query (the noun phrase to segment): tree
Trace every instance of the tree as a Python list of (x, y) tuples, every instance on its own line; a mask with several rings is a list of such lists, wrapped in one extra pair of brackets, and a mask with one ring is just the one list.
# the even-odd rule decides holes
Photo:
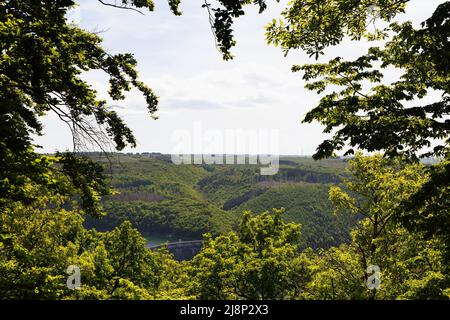
[(298, 257), (299, 225), (283, 223), (281, 215), (283, 211), (274, 209), (272, 213), (266, 212), (259, 215), (254, 215), (249, 211), (244, 212), (238, 233), (233, 232), (214, 238), (206, 236), (204, 240), (204, 245), (200, 253), (193, 259), (190, 273), (192, 277), (191, 291), (200, 299), (283, 299), (301, 296), (302, 288), (308, 278), (306, 260), (303, 256)]
[[(348, 164), (352, 175), (343, 188), (337, 186), (330, 188), (330, 198), (335, 205), (337, 212), (348, 210), (362, 217), (357, 227), (353, 230), (351, 243), (322, 252), (316, 260), (317, 268), (310, 289), (318, 297), (324, 299), (372, 299), (376, 298), (385, 299), (407, 298), (424, 299), (437, 299), (446, 297), (445, 290), (449, 287), (448, 276), (445, 271), (444, 244), (437, 236), (427, 240), (424, 234), (408, 232), (395, 218), (398, 213), (397, 209), (404, 199), (415, 193), (429, 179), (423, 165), (419, 164), (406, 165), (400, 161), (388, 160), (379, 155), (367, 157), (358, 156)], [(379, 290), (369, 289), (367, 285), (370, 275), (368, 269), (371, 265), (379, 267), (381, 284)]]
[(111, 296), (120, 286), (121, 279), (126, 279), (135, 283), (149, 290), (157, 287), (160, 281), (158, 276), (163, 267), (158, 263), (149, 250), (145, 247), (146, 241), (137, 230), (133, 228), (130, 222), (126, 221), (114, 230), (106, 234), (105, 245), (111, 260), (111, 264), (114, 270), (112, 277), (114, 284), (110, 289)]
[(35, 196), (36, 200), (29, 206), (20, 202), (11, 202), (0, 211), (0, 297), (4, 299), (15, 299), (19, 298), (32, 299), (60, 299), (67, 293), (66, 282), (67, 276), (65, 272), (70, 263), (69, 259), (78, 253), (77, 236), (83, 230), (82, 223), (82, 218), (79, 211), (63, 209), (67, 198), (57, 194), (53, 194), (35, 186), (28, 186), (27, 191)]
[[(448, 155), (448, 135), (449, 125), (445, 118), (449, 113), (449, 50), (448, 36), (450, 31), (449, 26), (450, 3), (444, 3), (438, 7), (432, 17), (424, 22), (421, 29), (415, 30), (411, 23), (391, 23), (390, 28), (395, 35), (386, 43), (385, 48), (374, 47), (369, 49), (368, 53), (354, 61), (344, 61), (340, 56), (328, 62), (293, 67), (293, 71), (302, 71), (304, 80), (309, 81), (306, 87), (319, 93), (323, 92), (331, 85), (343, 87), (343, 91), (327, 93), (315, 108), (306, 115), (305, 122), (320, 121), (325, 127), (325, 133), (337, 129), (332, 139), (325, 140), (319, 147), (315, 156), (317, 158), (330, 157), (334, 151), (343, 149), (347, 141), (351, 146), (370, 151), (383, 150), (387, 156), (405, 155), (409, 158)], [(318, 55), (324, 47), (339, 43), (346, 34), (353, 39), (358, 39), (368, 31), (365, 25), (367, 14), (356, 15), (345, 5), (346, 1), (331, 1), (321, 7), (318, 3), (310, 8), (301, 1), (297, 1), (284, 13), (288, 26), (274, 24), (268, 27), (268, 36), (271, 41), (287, 50), (299, 45)], [(381, 83), (383, 76), (381, 70), (390, 67), (400, 68), (404, 72), (399, 80), (389, 85), (378, 84), (365, 91), (364, 82)], [(389, 20), (397, 12), (403, 11), (405, 1), (389, 1), (378, 9), (379, 17)], [(431, 91), (442, 91), (442, 101), (410, 107), (411, 102), (418, 104)], [(369, 1), (352, 1), (356, 11), (367, 10)], [(421, 149), (431, 146), (433, 139), (443, 139), (442, 144), (435, 146), (432, 151), (421, 153)], [(312, 9), (312, 14), (305, 17), (299, 17), (303, 10)], [(315, 20), (314, 16), (320, 14), (324, 18)], [(355, 150), (349, 149), (345, 154), (353, 154)], [(345, 19), (335, 19), (338, 14)], [(391, 7), (390, 2), (398, 4)]]

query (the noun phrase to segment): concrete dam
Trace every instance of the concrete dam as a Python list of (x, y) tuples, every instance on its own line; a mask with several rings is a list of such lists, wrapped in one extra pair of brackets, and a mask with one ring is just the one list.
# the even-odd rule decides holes
[(175, 259), (179, 261), (188, 260), (192, 259), (197, 253), (201, 250), (203, 241), (201, 240), (194, 240), (192, 241), (180, 241), (171, 243), (167, 243), (155, 246), (149, 246), (149, 249), (154, 250), (154, 251), (162, 248), (167, 247), (168, 251), (173, 254)]

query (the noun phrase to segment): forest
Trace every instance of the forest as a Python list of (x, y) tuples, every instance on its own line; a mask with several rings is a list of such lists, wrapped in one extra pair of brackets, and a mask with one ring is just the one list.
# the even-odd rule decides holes
[[(349, 214), (343, 214), (340, 218), (334, 217), (332, 206), (328, 199), (328, 189), (333, 183), (338, 183), (347, 175), (345, 159), (333, 159), (317, 162), (309, 158), (292, 157), (287, 165), (281, 157), (279, 173), (272, 176), (261, 175), (257, 165), (200, 165), (178, 166), (166, 160), (171, 156), (163, 158), (159, 155), (145, 154), (132, 155), (118, 154), (118, 163), (111, 168), (111, 186), (119, 193), (105, 198), (103, 204), (106, 215), (101, 218), (86, 218), (86, 227), (104, 231), (110, 230), (128, 219), (142, 234), (157, 237), (168, 237), (174, 239), (200, 239), (204, 233), (210, 233), (214, 236), (237, 229), (242, 213), (247, 210), (261, 212), (269, 208), (286, 208), (285, 221), (298, 223), (303, 226), (301, 240), (305, 246), (316, 248), (338, 245), (349, 240), (349, 231), (359, 217)], [(105, 171), (109, 170), (106, 159), (92, 153), (91, 158), (105, 165)]]
[[(398, 18), (408, 10), (409, 0), (294, 0), (265, 28), (267, 44), (287, 52), (306, 52), (308, 63), (291, 66), (307, 89), (321, 98), (305, 115), (302, 122), (320, 124), (325, 136), (312, 157), (281, 156), (277, 175), (262, 176), (257, 165), (174, 165), (169, 154), (124, 152), (137, 146), (136, 133), (83, 76), (89, 72), (98, 72), (105, 76), (109, 99), (123, 102), (131, 90), (145, 101), (149, 119), (158, 117), (160, 93), (140, 78), (137, 59), (130, 53), (111, 53), (103, 43), (102, 33), (86, 30), (67, 20), (67, 12), (79, 4), (73, 0), (0, 0), (0, 299), (73, 300), (391, 300), (450, 300), (450, 151), (449, 147), (450, 109), (450, 1), (442, 1), (419, 27)], [(262, 14), (272, 1), (220, 0), (204, 3), (217, 49), (225, 61), (232, 61), (238, 43), (233, 27), (237, 19), (245, 19), (253, 6)], [(42, 153), (35, 137), (44, 135), (43, 117), (51, 114), (69, 127), (74, 150)], [(152, 237), (203, 241), (201, 250), (190, 260), (178, 261), (164, 245), (158, 251), (147, 248)], [(349, 39), (356, 45), (369, 44), (366, 54), (348, 61), (339, 56), (327, 61), (319, 60), (324, 51)], [(156, 10), (153, 0), (125, 0), (112, 2), (96, 1), (97, 6), (135, 14)], [(170, 11), (176, 16), (183, 15), (180, 0), (168, 0)], [(391, 81), (383, 76), (391, 67), (401, 72), (397, 80)], [(432, 93), (437, 100), (426, 99)]]

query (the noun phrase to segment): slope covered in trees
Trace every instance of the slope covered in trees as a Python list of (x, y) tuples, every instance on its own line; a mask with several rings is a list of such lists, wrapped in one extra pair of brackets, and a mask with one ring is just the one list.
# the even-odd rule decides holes
[(170, 156), (154, 154), (129, 155), (117, 154), (118, 163), (112, 167), (111, 184), (119, 193), (104, 198), (104, 207), (107, 215), (99, 219), (88, 218), (86, 225), (101, 230), (109, 230), (128, 220), (145, 235), (164, 236), (175, 239), (197, 239), (207, 232), (217, 235), (236, 229), (243, 210), (262, 212), (268, 208), (285, 208), (284, 220), (302, 224), (302, 240), (304, 246), (325, 247), (336, 245), (349, 240), (349, 230), (356, 220), (349, 216), (339, 219), (332, 215), (332, 209), (327, 195), (329, 186), (342, 180), (349, 173), (345, 172), (346, 161), (339, 159), (315, 162), (309, 158), (294, 157), (282, 159), (279, 172), (273, 176), (261, 176), (257, 166), (241, 165), (175, 165), (170, 160)]

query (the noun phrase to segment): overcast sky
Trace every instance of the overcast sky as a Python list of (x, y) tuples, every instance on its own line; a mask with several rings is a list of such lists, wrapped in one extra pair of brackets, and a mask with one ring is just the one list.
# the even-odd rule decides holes
[[(233, 50), (236, 59), (225, 63), (215, 48), (207, 13), (201, 6), (202, 0), (185, 0), (181, 2), (182, 17), (177, 17), (170, 13), (166, 0), (156, 0), (156, 12), (141, 15), (130, 11), (108, 8), (92, 0), (80, 0), (80, 9), (72, 15), (83, 28), (92, 31), (103, 31), (104, 45), (111, 53), (129, 52), (134, 54), (139, 63), (138, 67), (142, 80), (152, 87), (160, 98), (159, 119), (155, 121), (148, 116), (143, 98), (134, 92), (130, 93), (125, 101), (111, 103), (134, 131), (138, 144), (138, 148), (124, 150), (135, 152), (156, 152), (171, 153), (175, 147), (174, 134), (181, 131), (192, 132), (201, 125), (204, 130), (220, 130), (253, 129), (263, 131), (276, 130), (279, 134), (279, 153), (310, 155), (324, 138), (319, 124), (301, 124), (304, 114), (318, 103), (319, 97), (305, 89), (301, 75), (290, 72), (291, 65), (314, 62), (300, 51), (293, 51), (285, 58), (281, 50), (265, 43), (264, 26), (273, 18), (278, 18), (287, 1), (269, 1), (269, 9), (259, 16), (256, 8), (249, 6), (246, 15), (238, 19), (234, 27), (237, 45)], [(54, 115), (48, 115), (44, 120), (45, 129), (44, 136), (36, 139), (36, 143), (42, 145), (44, 152), (63, 151), (72, 148), (70, 132)], [(407, 14), (402, 16), (401, 20), (411, 20), (417, 25), (432, 14), (437, 5), (445, 1), (429, 0), (413, 0), (408, 5)], [(368, 45), (347, 42), (339, 46), (328, 50), (324, 59), (340, 56), (351, 59), (365, 53)], [(86, 80), (105, 97), (107, 78), (99, 72), (85, 75)]]

